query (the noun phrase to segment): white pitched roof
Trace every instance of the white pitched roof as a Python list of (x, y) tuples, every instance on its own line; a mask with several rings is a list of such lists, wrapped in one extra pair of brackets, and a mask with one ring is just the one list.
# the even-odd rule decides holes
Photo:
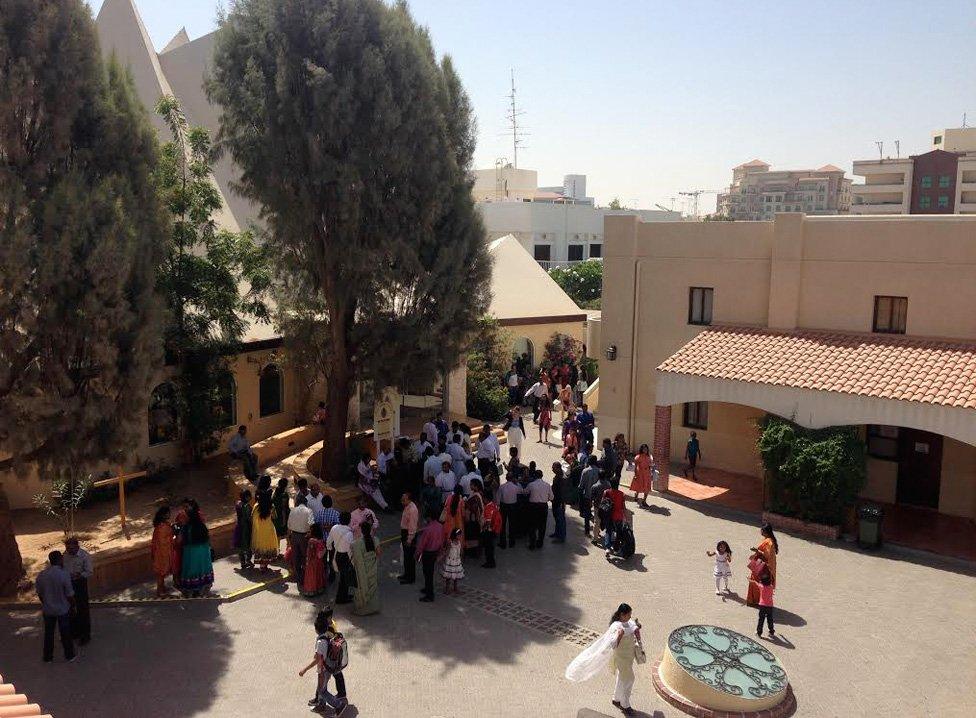
[(497, 320), (559, 317), (578, 317), (583, 312), (525, 249), (511, 233), (488, 244), (493, 263), (491, 287), (492, 299), (489, 312)]

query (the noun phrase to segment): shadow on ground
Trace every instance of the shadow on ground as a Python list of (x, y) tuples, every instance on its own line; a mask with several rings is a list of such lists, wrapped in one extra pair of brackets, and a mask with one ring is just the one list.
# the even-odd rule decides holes
[[(16, 612), (0, 615), (0, 664), (4, 678), (42, 706), (44, 712), (71, 718), (93, 718), (104, 716), (104, 692), (114, 693), (109, 702), (117, 709), (126, 709), (120, 715), (148, 715), (147, 706), (174, 706), (173, 715), (205, 715), (211, 709), (215, 693), (214, 686), (228, 668), (231, 639), (215, 604), (195, 603), (175, 607), (96, 609), (92, 613), (93, 641), (81, 650), (75, 663), (65, 663), (57, 642), (54, 664), (43, 664), (41, 660), (43, 630), (40, 615), (34, 612)], [(181, 631), (172, 631), (172, 613), (181, 612)]]

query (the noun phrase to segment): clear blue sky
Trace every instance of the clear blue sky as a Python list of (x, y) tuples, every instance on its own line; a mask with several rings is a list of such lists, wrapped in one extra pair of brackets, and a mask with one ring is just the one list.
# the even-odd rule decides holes
[[(771, 3), (652, 0), (529, 2), (522, 0), (411, 0), (414, 17), (429, 27), (439, 53), (452, 54), (473, 102), (479, 123), (478, 167), (491, 167), (496, 157), (511, 157), (511, 140), (504, 135), (510, 68), (514, 68), (528, 136), (518, 166), (539, 170), (540, 184), (560, 184), (564, 173), (586, 173), (589, 193), (605, 204), (615, 195), (628, 204), (668, 204), (678, 191), (698, 188), (716, 190), (729, 184), (732, 166), (758, 157), (778, 168), (815, 167), (831, 163), (850, 171), (852, 160), (875, 156), (877, 139), (894, 155), (894, 140), (900, 140), (903, 155), (926, 150), (932, 128), (960, 125), (964, 111), (976, 126), (976, 75), (972, 58), (976, 40), (976, 1), (956, 0), (931, 5), (907, 0), (814, 1)], [(135, 0), (158, 49), (184, 25), (192, 38), (213, 30), (216, 4), (213, 0)], [(713, 208), (714, 195), (706, 195), (702, 207)], [(103, 0), (88, 0), (96, 12)]]

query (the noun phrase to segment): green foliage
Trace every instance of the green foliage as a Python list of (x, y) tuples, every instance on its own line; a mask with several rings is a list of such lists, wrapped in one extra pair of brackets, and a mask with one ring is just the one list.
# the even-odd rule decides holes
[(101, 61), (90, 13), (81, 0), (5, 0), (0, 15), (0, 214), (0, 412), (0, 443), (11, 456), (0, 469), (36, 463), (42, 476), (85, 467), (132, 450), (143, 430), (150, 383), (161, 365), (161, 307), (154, 292), (155, 273), (169, 244), (165, 214), (153, 181), (158, 155), (156, 136), (126, 74), (114, 61), (106, 65)]
[(567, 335), (555, 332), (546, 343), (542, 362), (544, 369), (565, 364), (572, 365), (577, 364), (583, 356), (583, 347), (580, 341)]
[(706, 215), (703, 219), (704, 222), (730, 221), (735, 221), (734, 217), (718, 214), (714, 214)]
[(863, 486), (866, 476), (865, 446), (856, 429), (848, 426), (813, 430), (806, 429), (779, 417), (768, 415), (760, 423), (761, 430), (757, 446), (769, 479), (770, 493), (769, 497), (770, 507), (775, 512), (818, 523), (837, 524), (842, 521), (845, 509), (853, 504)]
[(628, 209), (624, 206), (623, 206), (618, 197), (615, 196), (609, 203), (608, 208), (612, 210), (617, 210)]
[(93, 483), (90, 476), (77, 476), (73, 470), (69, 469), (56, 478), (52, 480), (50, 488), (47, 492), (36, 494), (32, 499), (35, 506), (44, 513), (59, 521), (66, 537), (74, 531), (74, 515), (84, 502)]
[(177, 99), (166, 95), (157, 102), (156, 111), (168, 123), (173, 139), (162, 146), (157, 176), (159, 188), (172, 219), (172, 240), (156, 281), (169, 309), (165, 335), (167, 356), (182, 367), (176, 382), (179, 411), (183, 432), (197, 460), (217, 447), (221, 431), (227, 427), (227, 418), (219, 411), (220, 389), (231, 370), (225, 356), (235, 350), (245, 333), (248, 319), (267, 322), (271, 316), (264, 299), (271, 281), (267, 252), (257, 246), (251, 231), (235, 232), (218, 229), (214, 216), (222, 207), (222, 198), (211, 176), (215, 155), (207, 130), (189, 126)]
[[(581, 307), (598, 301), (602, 298), (603, 266), (602, 261), (592, 259), (566, 267), (557, 267), (550, 270), (548, 275)], [(595, 307), (586, 308), (599, 308), (599, 304)]]
[(467, 358), (467, 401), (466, 410), (468, 415), (475, 418), (490, 421), (499, 420), (507, 412), (508, 395), (501, 378), (509, 367), (507, 346), (511, 343), (508, 335), (493, 318), (483, 317), (480, 321)]
[(471, 107), (449, 58), (438, 64), (427, 32), (416, 24), (403, 2), (389, 5), (379, 0), (326, 0), (308, 1), (251, 0), (236, 3), (220, 24), (208, 92), (223, 110), (220, 139), (242, 172), (238, 190), (261, 206), (274, 259), (278, 322), (290, 346), (304, 351), (295, 360), (325, 376), (328, 406), (325, 475), (343, 466), (348, 399), (355, 382), (368, 382), (377, 387), (426, 385), (457, 363), (489, 301), (490, 264), (481, 221), (472, 201), (470, 169), (475, 137)]
[(580, 368), (585, 374), (588, 383), (591, 384), (599, 377), (599, 364), (596, 358), (587, 355), (580, 360)]

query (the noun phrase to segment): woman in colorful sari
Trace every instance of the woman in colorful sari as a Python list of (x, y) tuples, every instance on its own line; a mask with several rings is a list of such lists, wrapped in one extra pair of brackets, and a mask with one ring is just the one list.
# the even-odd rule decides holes
[(356, 615), (367, 615), (379, 612), (378, 583), (377, 569), (379, 550), (372, 535), (373, 527), (372, 523), (367, 521), (361, 525), (362, 536), (353, 542), (351, 550), (351, 559), (356, 575), (357, 584), (354, 590), (353, 599), (354, 604), (353, 611)]
[(652, 467), (653, 459), (651, 455), (647, 444), (642, 444), (634, 460), (635, 466), (635, 475), (631, 482), (630, 488), (636, 500), (643, 493), (643, 497), (640, 501), (640, 505), (644, 507), (648, 506), (647, 501), (648, 495), (652, 487)]
[(440, 520), (444, 528), (445, 540), (450, 537), (451, 533), (454, 529), (460, 529), (463, 533), (464, 525), (464, 501), (462, 489), (458, 486), (445, 504), (441, 513)]
[(252, 548), (252, 561), (258, 564), (262, 571), (266, 571), (269, 563), (278, 557), (279, 547), (279, 540), (273, 520), (273, 512), (272, 497), (270, 493), (261, 490), (257, 497), (257, 503), (252, 516), (252, 532), (251, 536)]
[(180, 589), (181, 585), (183, 552), (183, 534), (182, 529), (187, 524), (190, 507), (197, 504), (192, 499), (184, 498), (172, 524), (173, 538), (172, 543), (171, 566), (174, 588)]
[[(763, 539), (757, 547), (751, 548), (753, 558), (759, 558), (768, 569), (771, 577), (771, 584), (775, 589), (776, 583), (776, 566), (778, 550), (778, 542), (770, 524), (766, 523), (761, 528), (760, 532)], [(746, 604), (750, 606), (758, 606), (759, 598), (759, 576), (754, 574), (750, 578), (747, 594)]]
[(192, 502), (188, 512), (188, 520), (181, 532), (183, 547), (181, 574), (181, 589), (184, 594), (198, 597), (208, 593), (214, 581), (211, 547), (209, 539), (209, 532), (201, 516), (196, 502)]
[(326, 544), (323, 538), (321, 525), (317, 523), (312, 525), (307, 545), (306, 562), (303, 584), (300, 591), (302, 595), (309, 597), (315, 596), (324, 592), (326, 588), (326, 580), (324, 558), (326, 551)]
[(165, 587), (165, 579), (172, 571), (173, 547), (173, 528), (169, 521), (170, 515), (170, 509), (167, 505), (157, 510), (153, 520), (154, 530), (151, 545), (151, 554), (153, 571), (157, 582), (156, 596), (161, 598), (168, 593)]

